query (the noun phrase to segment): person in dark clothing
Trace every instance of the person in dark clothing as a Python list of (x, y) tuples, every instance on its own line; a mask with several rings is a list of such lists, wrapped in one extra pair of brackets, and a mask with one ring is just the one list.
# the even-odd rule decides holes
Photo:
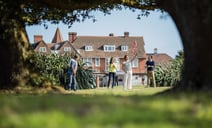
[(146, 61), (147, 75), (147, 87), (149, 87), (152, 79), (153, 85), (155, 88), (156, 86), (155, 76), (154, 73), (155, 63), (152, 58), (154, 58), (152, 56), (148, 56), (148, 60)]

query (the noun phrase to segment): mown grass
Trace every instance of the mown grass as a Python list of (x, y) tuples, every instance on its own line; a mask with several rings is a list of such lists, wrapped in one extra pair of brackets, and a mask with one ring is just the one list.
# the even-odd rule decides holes
[(212, 103), (210, 100), (212, 94), (208, 92), (183, 93), (171, 94), (153, 95), (169, 88), (145, 88), (137, 85), (133, 90), (123, 91), (121, 87), (117, 87), (113, 89), (102, 88), (87, 90), (81, 90), (67, 94), (61, 94), (56, 92), (45, 94), (0, 94), (0, 128), (208, 128), (212, 127)]

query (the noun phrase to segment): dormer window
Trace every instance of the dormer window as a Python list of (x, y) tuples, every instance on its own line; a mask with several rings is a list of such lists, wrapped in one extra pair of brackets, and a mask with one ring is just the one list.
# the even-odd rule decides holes
[(91, 45), (86, 45), (85, 47), (85, 51), (93, 51), (93, 49)]
[(121, 51), (128, 51), (128, 46), (124, 45), (121, 46)]
[(46, 47), (40, 47), (39, 50), (39, 52), (46, 52)]
[(107, 52), (115, 52), (115, 45), (104, 45), (104, 51)]
[(64, 51), (67, 52), (71, 51), (71, 48), (69, 47), (64, 47)]

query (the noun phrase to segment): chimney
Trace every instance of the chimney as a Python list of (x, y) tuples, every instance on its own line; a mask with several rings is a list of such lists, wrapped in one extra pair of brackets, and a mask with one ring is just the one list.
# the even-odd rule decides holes
[(75, 32), (69, 32), (69, 40), (71, 43), (76, 39), (77, 33)]
[(156, 48), (154, 48), (154, 54), (157, 54), (158, 53), (158, 49)]
[(109, 33), (109, 36), (112, 37), (115, 35), (113, 33)]
[(34, 43), (38, 42), (39, 41), (43, 40), (43, 36), (41, 35), (34, 35)]
[(124, 37), (129, 37), (129, 32), (124, 32)]

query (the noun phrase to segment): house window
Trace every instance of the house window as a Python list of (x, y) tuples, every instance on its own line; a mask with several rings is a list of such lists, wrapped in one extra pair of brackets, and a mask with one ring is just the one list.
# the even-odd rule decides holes
[[(116, 66), (117, 71), (120, 71), (120, 59), (118, 58), (114, 58), (114, 63)], [(110, 59), (112, 58), (105, 58), (105, 71), (109, 71), (109, 67)]]
[(91, 45), (86, 45), (85, 47), (85, 51), (93, 51), (93, 49)]
[(39, 50), (39, 52), (46, 52), (46, 47), (40, 47)]
[(83, 58), (83, 62), (87, 64), (87, 66), (92, 66), (93, 65), (92, 58)]
[(121, 51), (128, 51), (128, 46), (126, 46), (122, 45), (121, 47)]
[(105, 58), (105, 71), (108, 71), (109, 69), (109, 64), (110, 58)]
[(120, 59), (118, 58), (114, 58), (114, 62), (116, 65), (117, 72), (118, 71), (120, 71)]
[(71, 51), (71, 48), (69, 47), (64, 47), (64, 51), (67, 52)]
[(104, 51), (107, 52), (114, 52), (115, 50), (115, 45), (104, 45)]
[(99, 68), (100, 64), (100, 58), (95, 58), (95, 66), (98, 66)]
[(134, 59), (132, 62), (132, 67), (134, 68), (138, 67), (138, 59)]

